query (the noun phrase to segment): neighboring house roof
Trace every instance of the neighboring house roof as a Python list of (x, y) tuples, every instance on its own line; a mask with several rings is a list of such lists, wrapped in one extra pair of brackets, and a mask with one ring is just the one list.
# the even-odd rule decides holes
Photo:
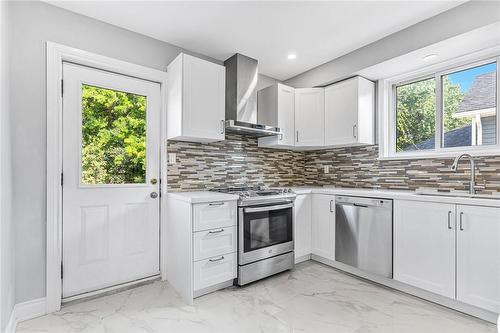
[[(472, 125), (467, 125), (462, 127), (445, 133), (444, 136), (444, 147), (452, 147), (471, 146), (472, 142)], [(408, 147), (403, 151), (412, 151), (428, 149), (433, 149), (435, 146), (435, 138), (431, 138), (413, 146)]]
[(496, 71), (479, 75), (476, 77), (467, 93), (466, 93), (457, 113), (467, 112), (477, 110), (492, 108), (494, 108), (496, 103), (495, 99), (496, 91)]

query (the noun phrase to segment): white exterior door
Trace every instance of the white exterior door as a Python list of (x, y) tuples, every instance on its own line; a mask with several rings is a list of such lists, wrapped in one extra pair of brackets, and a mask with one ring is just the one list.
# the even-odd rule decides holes
[(500, 212), (500, 208), (458, 205), (457, 211), (457, 299), (466, 303), (495, 312), (500, 314)]
[(334, 260), (335, 258), (335, 195), (313, 194), (312, 201), (312, 238), (311, 245), (312, 253), (327, 259)]
[(159, 274), (159, 165), (160, 85), (154, 83), (91, 68), (64, 63), (63, 68), (63, 246), (63, 298), (88, 292)]
[(455, 298), (455, 205), (425, 202), (394, 200), (394, 279), (432, 292), (452, 298)]

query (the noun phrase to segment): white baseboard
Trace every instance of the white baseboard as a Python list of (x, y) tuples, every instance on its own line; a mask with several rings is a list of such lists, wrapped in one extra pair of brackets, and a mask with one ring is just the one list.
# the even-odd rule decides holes
[(6, 328), (6, 333), (15, 333), (16, 328), (18, 323), (27, 320), (37, 317), (42, 316), (46, 314), (46, 301), (45, 296), (44, 298), (40, 298), (21, 303), (16, 304), (13, 309), (11, 316)]

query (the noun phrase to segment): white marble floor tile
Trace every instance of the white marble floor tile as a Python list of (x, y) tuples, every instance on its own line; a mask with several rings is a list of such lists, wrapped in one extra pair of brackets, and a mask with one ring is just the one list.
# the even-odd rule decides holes
[(298, 265), (293, 271), (280, 274), (242, 288), (232, 287), (196, 299), (193, 306), (186, 305), (167, 282), (157, 282), (126, 291), (79, 303), (69, 304), (58, 312), (20, 323), (16, 332), (111, 332), (121, 333), (136, 332), (325, 332), (381, 333), (398, 332), (420, 333), (424, 332), (489, 333), (497, 332), (495, 326), (480, 320), (419, 299), (408, 295), (375, 285), (342, 273), (324, 265), (309, 261)]

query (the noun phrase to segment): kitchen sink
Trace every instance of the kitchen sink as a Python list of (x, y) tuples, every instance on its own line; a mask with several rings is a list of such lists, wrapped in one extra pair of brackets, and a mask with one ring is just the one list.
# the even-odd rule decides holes
[(459, 197), (470, 198), (489, 199), (500, 200), (500, 193), (496, 194), (471, 194), (466, 191), (448, 191), (428, 190), (424, 190), (426, 189), (418, 190), (418, 189), (414, 192), (419, 195), (438, 196)]

